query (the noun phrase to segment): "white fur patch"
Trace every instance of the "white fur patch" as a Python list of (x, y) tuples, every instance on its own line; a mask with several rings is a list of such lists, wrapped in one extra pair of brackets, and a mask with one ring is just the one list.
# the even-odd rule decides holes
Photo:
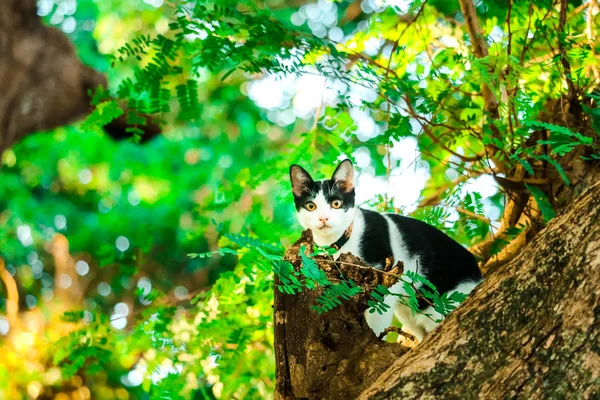
[[(323, 195), (322, 190), (316, 194), (313, 201), (317, 207), (314, 211), (309, 211), (302, 207), (298, 212), (298, 218), (300, 223), (304, 229), (311, 229), (315, 242), (321, 246), (327, 246), (332, 244), (338, 240), (353, 221), (356, 213), (356, 207), (346, 210), (342, 208), (338, 209), (332, 208)], [(323, 223), (322, 219), (326, 219), (325, 223), (329, 228), (322, 229)]]
[[(384, 302), (390, 306), (390, 309), (382, 315), (375, 313), (372, 314), (367, 311), (365, 315), (367, 322), (376, 335), (378, 335), (391, 325), (394, 314), (402, 326), (403, 330), (413, 335), (421, 342), (427, 334), (433, 330), (438, 324), (436, 321), (443, 319), (443, 316), (436, 312), (433, 307), (429, 307), (421, 313), (413, 314), (410, 308), (398, 302), (396, 296), (389, 295), (384, 298)], [(404, 241), (400, 232), (391, 218), (385, 214), (381, 214), (387, 219), (394, 262), (402, 261), (404, 264), (404, 272), (411, 271), (411, 272), (422, 273), (418, 267), (421, 264), (418, 256), (412, 258), (408, 252)], [(480, 282), (469, 281), (461, 283), (454, 288), (450, 293), (457, 291), (462, 293), (469, 294)], [(389, 288), (390, 292), (405, 295), (402, 282), (399, 282)], [(353, 229), (353, 233), (362, 234), (362, 230), (358, 230), (355, 223)], [(421, 284), (415, 286), (419, 288)]]
[(354, 170), (353, 166), (350, 161), (346, 160), (341, 163), (337, 167), (332, 178), (334, 180), (337, 182), (343, 182), (343, 186), (344, 190), (348, 191), (354, 188)]
[[(350, 253), (362, 258), (362, 252), (360, 240), (364, 231), (365, 223), (361, 212), (356, 207), (346, 210), (342, 209), (333, 209), (324, 197), (323, 192), (318, 192), (313, 200), (317, 208), (311, 212), (303, 208), (298, 211), (298, 216), (300, 223), (304, 229), (311, 229), (316, 243), (321, 246), (328, 246), (337, 241), (348, 227), (353, 224), (352, 233), (348, 241), (334, 254), (334, 258), (338, 258), (340, 254)], [(412, 334), (421, 342), (427, 334), (433, 330), (438, 324), (435, 320), (441, 320), (442, 316), (431, 307), (424, 310), (424, 314), (429, 314), (431, 318), (419, 313), (413, 315), (411, 310), (397, 301), (397, 296), (385, 296), (384, 302), (390, 306), (389, 310), (383, 314), (365, 312), (366, 321), (377, 336), (392, 324), (393, 317), (395, 314), (405, 331)], [(394, 262), (402, 261), (404, 265), (404, 271), (423, 273), (419, 269), (420, 261), (418, 255), (411, 257), (400, 232), (389, 215), (381, 214), (387, 219)], [(458, 284), (451, 292), (457, 291), (468, 295), (480, 282), (469, 281)], [(392, 293), (406, 294), (401, 281), (389, 288)], [(326, 218), (329, 229), (320, 229), (323, 225), (321, 218)]]

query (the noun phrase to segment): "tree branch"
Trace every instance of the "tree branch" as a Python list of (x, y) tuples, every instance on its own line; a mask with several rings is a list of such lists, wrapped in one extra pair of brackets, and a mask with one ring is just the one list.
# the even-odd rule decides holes
[[(83, 118), (93, 110), (88, 92), (100, 87), (107, 88), (107, 80), (104, 75), (85, 65), (81, 62), (73, 45), (65, 34), (57, 29), (43, 25), (36, 11), (36, 4), (34, 0), (10, 0), (0, 3), (0, 153), (31, 133), (55, 128)], [(129, 137), (125, 116), (110, 123), (106, 130), (114, 138)], [(149, 121), (148, 127), (141, 127), (146, 133), (145, 137), (155, 136), (161, 130), (153, 121)]]
[(597, 354), (597, 344), (600, 339), (600, 280), (596, 279), (600, 272), (600, 230), (597, 222), (600, 218), (600, 184), (597, 184), (572, 204), (569, 210), (555, 219), (511, 262), (488, 277), (457, 310), (453, 312), (419, 345), (401, 357), (367, 390), (361, 394), (360, 399), (479, 398), (521, 398), (536, 399), (560, 397), (571, 398), (592, 398), (598, 391), (597, 377), (600, 364)]
[(15, 329), (18, 325), (19, 297), (18, 288), (15, 281), (14, 277), (10, 273), (5, 267), (4, 259), (0, 257), (0, 278), (6, 287), (7, 295), (6, 309), (8, 322), (9, 322), (11, 329)]
[[(474, 53), (477, 58), (484, 58), (488, 56), (488, 47), (484, 36), (481, 30), (474, 5), (471, 0), (459, 0), (462, 13), (465, 19), (468, 33), (470, 38)], [(481, 87), (481, 92), (484, 99), (484, 110), (493, 121), (499, 118), (498, 101), (495, 95), (487, 84), (483, 83)], [(485, 148), (489, 158), (494, 159), (493, 155), (498, 150), (494, 145), (488, 144)], [(493, 123), (488, 123), (489, 127), (496, 137), (500, 137), (501, 134)], [(493, 160), (500, 172), (504, 172), (505, 168), (501, 161)]]
[(417, 206), (417, 208), (421, 208), (429, 206), (437, 205), (441, 202), (443, 194), (451, 188), (455, 187), (459, 184), (464, 182), (472, 178), (485, 173), (483, 171), (478, 174), (468, 174), (462, 175), (453, 181), (449, 181), (439, 186), (434, 193), (427, 197), (421, 200)]
[(560, 55), (561, 64), (565, 72), (565, 77), (567, 82), (568, 90), (568, 94), (567, 94), (569, 101), (574, 100), (576, 93), (575, 87), (573, 81), (571, 77), (571, 67), (569, 62), (567, 58), (566, 49), (564, 48), (563, 39), (562, 35), (566, 35), (565, 29), (567, 16), (568, 0), (561, 0), (560, 11), (559, 15), (558, 36), (558, 47)]

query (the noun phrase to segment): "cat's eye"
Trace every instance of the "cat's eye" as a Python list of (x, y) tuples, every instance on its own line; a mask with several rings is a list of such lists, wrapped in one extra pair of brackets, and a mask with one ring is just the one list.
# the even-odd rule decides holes
[(316, 210), (317, 207), (315, 203), (313, 202), (309, 202), (307, 203), (306, 203), (305, 207), (308, 211), (312, 211)]
[(332, 208), (337, 209), (339, 209), (342, 205), (342, 201), (340, 200), (334, 200), (331, 204)]

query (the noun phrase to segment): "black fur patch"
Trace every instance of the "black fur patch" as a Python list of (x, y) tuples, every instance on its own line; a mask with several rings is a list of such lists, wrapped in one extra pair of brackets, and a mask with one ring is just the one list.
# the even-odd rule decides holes
[[(440, 295), (453, 289), (460, 283), (467, 281), (480, 281), (482, 277), (475, 258), (468, 250), (441, 231), (419, 220), (399, 215), (389, 214), (402, 236), (408, 251), (412, 255), (418, 254), (420, 258), (417, 273), (426, 277), (437, 289)], [(419, 300), (420, 309), (427, 308), (428, 304), (423, 300)]]
[(378, 268), (384, 268), (387, 257), (393, 256), (392, 247), (390, 241), (388, 222), (381, 214), (369, 210), (359, 209), (363, 216), (364, 220), (364, 232), (360, 242), (360, 249), (362, 257), (366, 262)]
[[(480, 281), (482, 276), (474, 256), (465, 248), (441, 231), (421, 221), (411, 218), (393, 214), (388, 214), (400, 233), (410, 257), (418, 256), (419, 262), (417, 273), (426, 277), (437, 289), (441, 295), (453, 289), (462, 282), (475, 281)], [(383, 215), (373, 211), (358, 209), (364, 220), (364, 232), (352, 232), (361, 235), (359, 256), (372, 266), (379, 268), (383, 268), (388, 257), (393, 256), (389, 222)], [(321, 191), (329, 204), (336, 200), (342, 200), (342, 209), (347, 210), (355, 206), (355, 192), (353, 186), (350, 191), (345, 191), (339, 186), (344, 186), (332, 179), (319, 181), (313, 181), (305, 170), (298, 166), (293, 165), (290, 170), (290, 176), (293, 183), (292, 169), (297, 167), (301, 177), (296, 186), (301, 195), (294, 194), (294, 202), (298, 211), (315, 198)], [(419, 308), (424, 309), (428, 307), (428, 303), (421, 299), (419, 303)]]

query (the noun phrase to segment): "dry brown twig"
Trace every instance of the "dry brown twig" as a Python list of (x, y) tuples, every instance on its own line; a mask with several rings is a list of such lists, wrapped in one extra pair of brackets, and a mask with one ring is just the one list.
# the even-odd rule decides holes
[(383, 340), (387, 334), (391, 332), (395, 332), (399, 335), (404, 337), (414, 342), (418, 342), (417, 341), (416, 337), (411, 334), (404, 331), (399, 327), (393, 326), (389, 326), (391, 327), (386, 328), (378, 337), (379, 340)]
[(9, 323), (12, 328), (16, 327), (18, 325), (19, 299), (18, 287), (14, 278), (8, 270), (6, 269), (4, 259), (0, 257), (0, 280), (2, 280), (6, 288), (7, 294), (7, 301), (6, 306), (7, 318)]

